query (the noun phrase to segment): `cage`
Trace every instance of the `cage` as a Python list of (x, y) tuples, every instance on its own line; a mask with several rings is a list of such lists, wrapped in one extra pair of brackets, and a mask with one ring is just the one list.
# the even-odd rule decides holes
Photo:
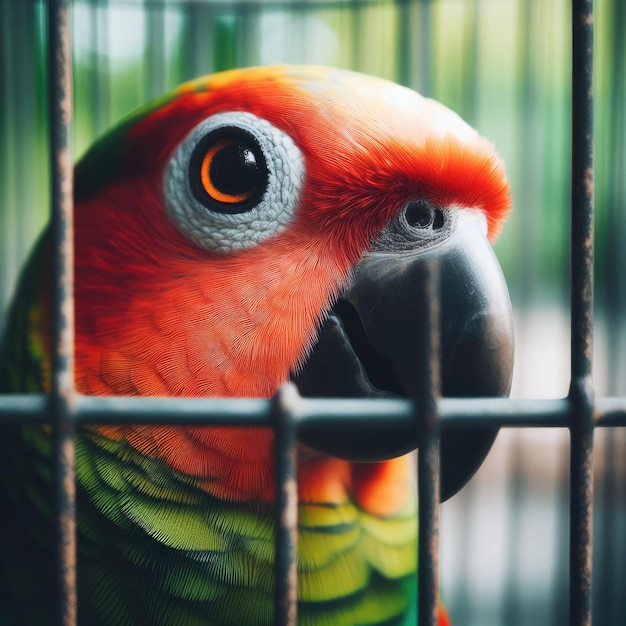
[[(626, 571), (626, 420), (626, 285), (621, 271), (626, 265), (626, 250), (621, 244), (626, 228), (626, 49), (623, 36), (626, 7), (620, 0), (599, 2), (593, 19), (595, 36), (591, 50), (591, 2), (559, 0), (283, 0), (265, 2), (250, 0), (78, 0), (70, 3), (71, 29), (55, 40), (58, 11), (65, 11), (66, 3), (10, 0), (0, 6), (0, 66), (2, 147), (0, 233), (0, 311), (9, 303), (18, 271), (49, 214), (49, 189), (60, 173), (50, 168), (49, 151), (62, 136), (54, 127), (63, 121), (47, 104), (48, 93), (56, 93), (58, 77), (48, 64), (62, 43), (71, 42), (74, 118), (71, 124), (72, 151), (76, 156), (124, 113), (187, 79), (229, 67), (279, 62), (332, 64), (390, 78), (446, 103), (493, 141), (504, 158), (513, 186), (514, 212), (496, 247), (511, 293), (515, 313), (517, 354), (511, 403), (486, 408), (438, 403), (442, 423), (461, 414), (468, 420), (491, 414), (504, 427), (487, 461), (465, 489), (440, 508), (441, 591), (456, 626), (590, 624), (589, 596), (573, 589), (576, 580), (590, 583), (589, 571), (569, 573), (570, 562), (584, 568), (585, 546), (570, 545), (568, 530), (573, 515), (585, 521), (582, 461), (581, 438), (595, 424), (594, 459), (593, 622), (611, 626), (626, 623), (626, 600), (620, 590)], [(591, 197), (581, 185), (581, 167), (590, 166), (591, 130), (595, 131), (595, 267), (593, 369), (595, 405), (585, 408), (570, 391), (570, 377), (590, 372), (589, 329), (588, 267), (581, 262)], [(43, 399), (0, 397), (0, 415), (44, 415)], [(253, 402), (244, 406), (212, 405), (221, 417), (240, 411), (268, 420), (273, 405)], [(107, 406), (84, 402), (79, 408), (91, 420), (107, 415)], [(593, 50), (595, 124), (590, 128), (589, 84)], [(148, 403), (131, 405), (144, 418), (154, 407)], [(189, 419), (201, 419), (206, 407), (189, 407)], [(309, 411), (352, 411), (320, 403)], [(573, 407), (583, 407), (579, 422), (573, 422)], [(419, 569), (436, 578), (425, 559)], [(570, 204), (575, 212), (571, 234)]]

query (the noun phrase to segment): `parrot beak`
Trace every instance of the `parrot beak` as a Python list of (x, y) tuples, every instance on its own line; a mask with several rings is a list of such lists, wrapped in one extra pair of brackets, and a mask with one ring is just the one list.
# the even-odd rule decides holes
[[(480, 221), (476, 219), (465, 224), (444, 242), (425, 252), (369, 252), (355, 269), (352, 279), (321, 329), (318, 340), (305, 366), (294, 378), (303, 396), (326, 397), (415, 397), (419, 388), (419, 358), (425, 348), (419, 331), (424, 311), (416, 281), (423, 275), (425, 261), (434, 256), (438, 258), (440, 291), (441, 392), (444, 397), (500, 397), (509, 395), (513, 366), (513, 328), (511, 304), (503, 274)], [(398, 429), (368, 429), (346, 432), (314, 432), (303, 426), (300, 438), (305, 444), (330, 455), (354, 461), (376, 461), (395, 457), (419, 447), (415, 429), (406, 433)], [(442, 429), (440, 444), (442, 501), (454, 495), (472, 476), (485, 458), (497, 435), (498, 428), (471, 428)]]

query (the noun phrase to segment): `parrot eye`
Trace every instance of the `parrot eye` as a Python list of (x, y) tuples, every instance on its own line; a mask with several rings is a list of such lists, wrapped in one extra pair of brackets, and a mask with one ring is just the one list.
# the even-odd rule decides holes
[(409, 200), (394, 218), (388, 223), (370, 249), (373, 252), (405, 252), (409, 250), (418, 250), (431, 247), (447, 239), (454, 232), (458, 219), (458, 211), (453, 207), (438, 207), (423, 199)]
[(211, 251), (220, 253), (249, 248), (285, 229), (295, 214), (304, 180), (304, 160), (303, 155), (290, 136), (267, 121), (247, 112), (227, 112), (216, 114), (199, 123), (177, 147), (166, 168), (163, 181), (165, 205), (170, 218), (177, 228), (196, 245)]
[(404, 214), (407, 224), (411, 227), (423, 229), (430, 229), (437, 230), (442, 228), (444, 224), (444, 216), (441, 209), (434, 207), (424, 200), (409, 201), (404, 210)]
[(256, 204), (265, 191), (267, 184), (267, 166), (262, 152), (252, 136), (238, 128), (223, 128), (210, 133), (197, 145), (191, 157), (189, 167), (189, 181), (192, 192), (198, 201), (216, 211), (227, 213), (238, 213), (246, 211)]

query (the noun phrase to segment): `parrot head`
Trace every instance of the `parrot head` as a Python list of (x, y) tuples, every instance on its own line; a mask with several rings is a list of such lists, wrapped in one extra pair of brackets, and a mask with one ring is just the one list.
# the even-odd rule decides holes
[[(76, 386), (84, 394), (268, 397), (292, 377), (305, 395), (384, 397), (415, 394), (415, 354), (419, 352), (414, 280), (425, 260), (438, 257), (441, 277), (442, 385), (444, 395), (507, 395), (512, 369), (511, 313), (506, 287), (491, 246), (511, 205), (505, 169), (491, 144), (442, 104), (392, 83), (346, 71), (317, 67), (277, 67), (232, 70), (188, 83), (156, 103), (134, 113), (92, 147), (76, 168), (75, 249), (76, 349)], [(109, 437), (124, 437), (141, 452), (164, 459), (180, 472), (209, 475), (214, 456), (231, 459), (229, 474), (213, 491), (235, 498), (271, 491), (267, 475), (245, 484), (239, 475), (246, 463), (260, 467), (271, 466), (271, 435), (250, 428), (235, 439), (228, 428), (130, 426), (100, 427)], [(496, 435), (493, 431), (442, 435), (443, 492), (453, 492), (472, 474)], [(311, 434), (305, 444), (333, 455), (354, 460), (375, 460), (406, 452), (416, 442), (383, 437), (363, 442), (355, 432), (331, 440)]]

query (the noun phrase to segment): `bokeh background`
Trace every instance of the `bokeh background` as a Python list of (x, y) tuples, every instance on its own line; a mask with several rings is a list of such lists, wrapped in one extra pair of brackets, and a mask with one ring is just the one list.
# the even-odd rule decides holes
[[(74, 150), (77, 158), (98, 135), (131, 109), (195, 76), (231, 67), (277, 63), (323, 63), (367, 72), (403, 83), (450, 106), (493, 142), (507, 163), (516, 209), (495, 247), (509, 285), (515, 314), (517, 349), (513, 396), (551, 398), (566, 396), (569, 382), (569, 266), (571, 19), (569, 0), (230, 0), (80, 0), (72, 5), (75, 107)], [(568, 518), (568, 433), (562, 429), (503, 430), (483, 467), (464, 490), (441, 508), (441, 589), (456, 626), (558, 626), (567, 623)], [(0, 325), (21, 264), (48, 217), (45, 2), (34, 0), (1, 0), (0, 5)], [(599, 395), (626, 395), (626, 1), (597, 0), (595, 9), (596, 229), (595, 351), (594, 380)], [(626, 431), (617, 429), (596, 434), (594, 623), (603, 626), (626, 625)]]

